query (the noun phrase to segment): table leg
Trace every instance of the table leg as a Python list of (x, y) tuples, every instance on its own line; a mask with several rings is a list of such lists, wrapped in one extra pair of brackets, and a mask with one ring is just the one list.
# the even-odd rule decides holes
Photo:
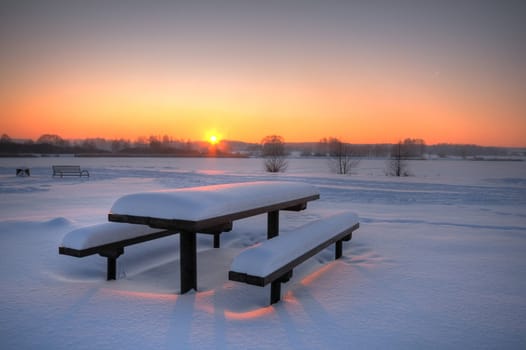
[(196, 233), (190, 232), (186, 232), (180, 231), (180, 272), (181, 294), (184, 294), (192, 289), (197, 290), (197, 277), (196, 254)]
[(279, 235), (279, 210), (274, 211), (268, 212), (267, 223), (267, 239), (270, 239)]

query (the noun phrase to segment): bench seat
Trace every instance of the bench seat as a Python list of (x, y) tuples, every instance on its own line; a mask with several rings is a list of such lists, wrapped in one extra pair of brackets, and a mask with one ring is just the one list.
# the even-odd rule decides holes
[(157, 232), (160, 230), (145, 226), (121, 223), (106, 222), (106, 223), (97, 224), (79, 228), (72, 231), (64, 236), (60, 246), (64, 248), (68, 248), (72, 250), (80, 251), (88, 251), (92, 248), (102, 246), (121, 241), (135, 238)]
[(97, 254), (107, 258), (107, 279), (112, 280), (116, 279), (116, 259), (124, 253), (124, 247), (135, 244), (159, 238), (177, 233), (171, 231), (155, 229), (145, 226), (122, 223), (116, 223), (108, 222), (84, 227), (74, 230), (65, 235), (59, 247), (59, 254), (77, 257), (82, 257)]
[(293, 268), (313, 256), (333, 243), (336, 245), (335, 254), (336, 259), (342, 256), (342, 242), (352, 239), (352, 232), (359, 228), (358, 216), (351, 212), (342, 212), (310, 223), (292, 232), (287, 233), (258, 244), (243, 251), (233, 260), (229, 273), (229, 280), (241, 282), (262, 287), (271, 283), (271, 304), (280, 300), (280, 284), (289, 280), (292, 275)]

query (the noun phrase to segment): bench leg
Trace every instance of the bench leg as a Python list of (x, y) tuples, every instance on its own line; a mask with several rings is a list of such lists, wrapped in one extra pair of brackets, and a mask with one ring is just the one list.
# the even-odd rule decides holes
[(99, 255), (107, 258), (107, 280), (116, 280), (117, 273), (116, 262), (118, 257), (124, 253), (124, 249), (123, 247), (112, 250), (104, 251), (99, 253)]
[(267, 239), (270, 239), (279, 235), (279, 210), (275, 211), (268, 212), (267, 221)]
[(214, 233), (213, 246), (215, 248), (220, 248), (220, 233)]
[(276, 303), (280, 301), (281, 291), (281, 284), (287, 282), (292, 278), (293, 274), (293, 270), (290, 270), (282, 276), (271, 283), (271, 291), (270, 304), (272, 304)]
[(180, 274), (181, 294), (184, 294), (192, 289), (197, 290), (197, 278), (196, 255), (196, 233), (180, 231)]
[(352, 233), (349, 234), (349, 235), (340, 240), (335, 243), (335, 259), (337, 259), (341, 258), (342, 254), (343, 246), (343, 241), (350, 241), (352, 238)]
[(280, 301), (281, 291), (281, 282), (278, 280), (277, 280), (271, 283), (271, 290), (270, 303), (271, 305)]
[(337, 241), (336, 240), (335, 247), (335, 259), (339, 259), (342, 255), (342, 251), (343, 241), (341, 240)]
[(116, 270), (117, 272), (116, 266), (116, 262), (117, 258), (112, 257), (108, 257), (107, 260), (107, 280), (116, 280)]

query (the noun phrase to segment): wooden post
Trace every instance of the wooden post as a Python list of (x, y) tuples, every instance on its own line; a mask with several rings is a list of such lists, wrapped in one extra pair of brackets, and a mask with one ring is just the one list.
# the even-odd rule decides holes
[(106, 250), (99, 252), (99, 255), (107, 258), (107, 280), (116, 280), (116, 261), (118, 257), (124, 253), (124, 248), (122, 247), (117, 247), (119, 248), (115, 248)]
[(342, 251), (343, 241), (341, 240), (337, 240), (335, 244), (335, 259), (339, 259), (342, 255)]
[(271, 284), (271, 289), (270, 304), (272, 304), (276, 303), (280, 301), (281, 291), (281, 283), (278, 278), (278, 280), (273, 281)]
[(107, 280), (116, 280), (116, 257), (107, 257)]
[(192, 289), (197, 290), (197, 277), (196, 254), (196, 233), (191, 232), (180, 231), (180, 274), (181, 294), (184, 294)]
[(216, 248), (220, 248), (220, 234), (222, 233), (214, 233), (213, 236), (214, 236), (213, 241), (213, 247)]
[(279, 235), (279, 210), (275, 210), (277, 211), (272, 211), (268, 212), (267, 223), (267, 239), (270, 239)]

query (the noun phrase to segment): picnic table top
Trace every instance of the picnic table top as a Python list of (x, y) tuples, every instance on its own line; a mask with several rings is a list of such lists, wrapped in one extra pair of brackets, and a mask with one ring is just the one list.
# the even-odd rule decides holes
[(225, 184), (138, 193), (126, 195), (120, 198), (113, 204), (108, 217), (110, 221), (125, 222), (148, 225), (152, 227), (179, 229), (197, 230), (227, 223), (239, 219), (267, 212), (291, 208), (319, 198), (319, 191), (313, 186), (305, 183), (281, 181), (259, 181), (252, 182)]

